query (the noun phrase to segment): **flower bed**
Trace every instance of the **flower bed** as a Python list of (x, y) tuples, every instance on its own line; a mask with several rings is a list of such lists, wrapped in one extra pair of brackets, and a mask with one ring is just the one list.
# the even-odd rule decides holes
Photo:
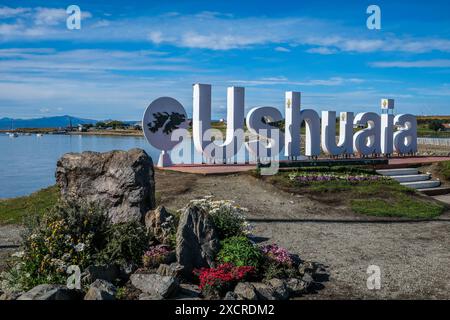
[(313, 182), (341, 181), (347, 181), (345, 182), (355, 183), (363, 181), (379, 181), (389, 179), (385, 177), (378, 175), (374, 175), (362, 174), (356, 175), (333, 173), (316, 173), (298, 172), (294, 172), (289, 175), (289, 179), (294, 182), (300, 183), (301, 184), (305, 184)]

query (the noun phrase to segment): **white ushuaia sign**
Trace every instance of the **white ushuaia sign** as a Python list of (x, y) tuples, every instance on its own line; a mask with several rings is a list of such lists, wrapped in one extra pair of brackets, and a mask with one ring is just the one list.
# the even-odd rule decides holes
[[(349, 157), (354, 155), (365, 156), (389, 156), (395, 152), (399, 154), (412, 154), (417, 152), (417, 125), (416, 116), (409, 114), (393, 115), (394, 100), (390, 99), (381, 99), (381, 114), (366, 112), (355, 114), (351, 112), (341, 112), (339, 118), (339, 136), (337, 137), (337, 120), (335, 111), (322, 111), (321, 116), (313, 109), (301, 109), (301, 93), (290, 91), (285, 93), (285, 116), (276, 107), (266, 106), (252, 108), (245, 117), (244, 111), (245, 89), (241, 87), (228, 87), (227, 92), (227, 107), (226, 134), (224, 138), (219, 130), (211, 128), (211, 84), (194, 84), (193, 89), (193, 102), (192, 135), (188, 131), (189, 122), (184, 108), (175, 98), (163, 97), (154, 100), (147, 108), (143, 117), (143, 128), (144, 134), (149, 143), (161, 151), (158, 166), (169, 166), (171, 162), (168, 152), (185, 139), (192, 139), (196, 151), (203, 155), (204, 163), (236, 163), (236, 154), (244, 147), (258, 162), (262, 159), (277, 159), (282, 151), (288, 159), (316, 158), (322, 151), (332, 157)], [(300, 129), (303, 122), (305, 123), (305, 147), (302, 155)], [(279, 124), (284, 118), (284, 129), (279, 129)], [(247, 135), (244, 131), (244, 121), (248, 130)], [(354, 132), (354, 128), (361, 129)]]

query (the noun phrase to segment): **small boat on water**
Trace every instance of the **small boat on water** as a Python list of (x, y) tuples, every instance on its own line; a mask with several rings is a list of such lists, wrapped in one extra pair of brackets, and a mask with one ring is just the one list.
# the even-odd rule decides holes
[(41, 137), (44, 135), (41, 133), (37, 133), (36, 135), (37, 137)]
[(11, 138), (15, 138), (19, 136), (18, 135), (17, 133), (9, 133), (9, 137)]

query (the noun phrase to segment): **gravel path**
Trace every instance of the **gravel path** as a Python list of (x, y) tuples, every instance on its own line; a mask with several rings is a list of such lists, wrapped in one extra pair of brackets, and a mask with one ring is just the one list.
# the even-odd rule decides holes
[[(353, 214), (343, 207), (333, 207), (310, 200), (305, 197), (291, 195), (248, 175), (204, 176), (164, 172), (157, 172), (157, 183), (162, 194), (161, 202), (172, 209), (181, 208), (188, 200), (206, 195), (212, 195), (218, 199), (230, 199), (250, 210), (248, 216), (255, 228), (253, 233), (267, 242), (275, 242), (298, 254), (305, 259), (322, 263), (329, 266), (330, 280), (324, 283), (325, 288), (312, 295), (306, 295), (304, 299), (361, 299), (450, 299), (450, 212), (444, 214), (434, 221), (414, 221), (369, 217)], [(381, 290), (367, 290), (367, 269), (369, 265), (378, 265), (381, 270)]]

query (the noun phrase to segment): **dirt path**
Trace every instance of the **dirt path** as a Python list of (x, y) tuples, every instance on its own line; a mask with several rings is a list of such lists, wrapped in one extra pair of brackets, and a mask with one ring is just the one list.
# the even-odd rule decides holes
[[(332, 207), (308, 199), (304, 197), (291, 195), (248, 175), (202, 176), (158, 171), (156, 185), (161, 197), (161, 203), (172, 209), (178, 209), (185, 205), (188, 200), (206, 195), (212, 195), (218, 199), (229, 199), (249, 209), (249, 218), (255, 226), (254, 234), (271, 242), (276, 242), (299, 254), (305, 259), (321, 262), (329, 266), (331, 274), (330, 281), (325, 283), (325, 289), (321, 290), (315, 295), (306, 296), (307, 299), (323, 298), (331, 299), (360, 298), (371, 299), (375, 298), (392, 299), (450, 299), (450, 214), (446, 213), (436, 221), (421, 222), (400, 220), (387, 222), (383, 219), (367, 217), (350, 213), (346, 208)], [(378, 265), (381, 270), (381, 290), (372, 291), (367, 289), (367, 269), (369, 265)]]

